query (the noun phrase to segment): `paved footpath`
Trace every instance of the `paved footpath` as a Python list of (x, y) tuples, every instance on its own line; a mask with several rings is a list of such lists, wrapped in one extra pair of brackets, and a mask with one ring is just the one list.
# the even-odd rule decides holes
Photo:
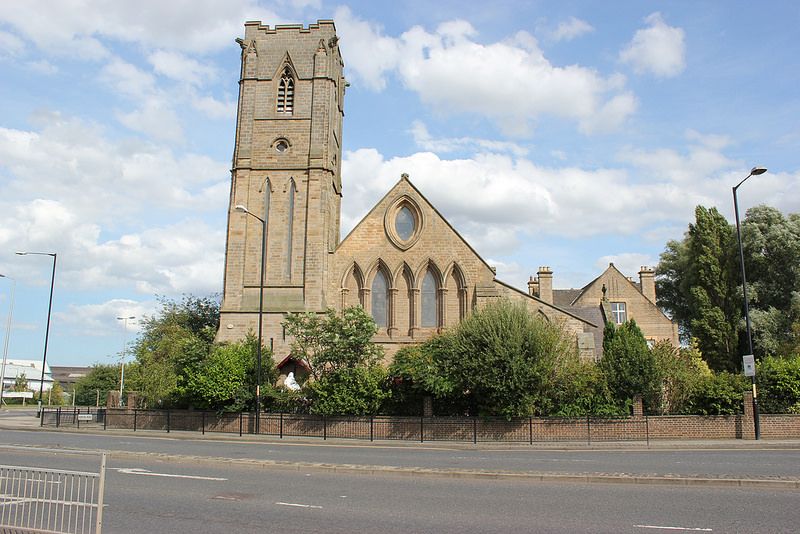
[[(473, 478), (523, 478), (542, 481), (607, 482), (635, 484), (709, 485), (732, 487), (755, 487), (800, 490), (800, 473), (776, 464), (779, 455), (797, 465), (800, 461), (800, 440), (721, 440), (594, 443), (590, 444), (569, 442), (528, 444), (435, 442), (374, 442), (351, 440), (323, 440), (316, 438), (279, 439), (274, 436), (262, 436), (227, 434), (201, 434), (193, 432), (165, 432), (109, 430), (41, 428), (33, 410), (0, 409), (0, 428), (10, 432), (0, 432), (0, 441), (8, 445), (38, 448), (57, 447), (63, 449), (102, 449), (117, 457), (146, 456), (174, 462), (226, 462), (266, 468), (299, 470), (312, 469), (355, 474), (393, 474), (407, 476), (437, 476)], [(714, 456), (725, 456), (723, 466), (712, 472), (702, 463)], [(586, 462), (587, 470), (556, 470), (547, 465), (565, 465)], [(744, 471), (741, 465), (753, 463), (754, 458), (764, 463), (764, 471)], [(675, 467), (696, 461), (703, 469), (675, 471)], [(615, 456), (617, 464), (593, 461), (603, 455)], [(655, 464), (665, 457), (674, 457), (674, 461), (666, 466)]]

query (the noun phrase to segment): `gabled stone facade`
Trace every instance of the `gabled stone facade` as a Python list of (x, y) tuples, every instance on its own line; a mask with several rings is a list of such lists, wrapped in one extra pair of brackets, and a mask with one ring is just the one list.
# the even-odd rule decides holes
[[(581, 289), (553, 289), (553, 274), (549, 267), (540, 267), (536, 278), (532, 277), (529, 282), (529, 293), (541, 297), (561, 308), (582, 316), (593, 322), (620, 324), (626, 320), (635, 320), (648, 342), (667, 340), (678, 346), (679, 342), (677, 327), (661, 310), (656, 304), (655, 273), (653, 269), (646, 267), (640, 269), (638, 283), (627, 277), (611, 263), (604, 272)], [(598, 336), (598, 340), (602, 343), (602, 331)]]

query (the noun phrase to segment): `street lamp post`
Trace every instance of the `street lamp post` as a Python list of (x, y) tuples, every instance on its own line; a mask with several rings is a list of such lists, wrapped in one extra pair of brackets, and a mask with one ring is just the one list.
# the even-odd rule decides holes
[(261, 222), (262, 230), (261, 262), (260, 267), (259, 298), (258, 327), (257, 350), (256, 375), (255, 432), (258, 436), (260, 432), (260, 406), (261, 398), (260, 393), (261, 371), (262, 349), (263, 301), (266, 255), (267, 251), (267, 222), (266, 220), (251, 212), (243, 205), (240, 204), (235, 206), (235, 210), (252, 216)]
[[(743, 246), (741, 235), (737, 194), (737, 189), (748, 179), (752, 176), (764, 174), (768, 170), (764, 167), (753, 167), (748, 175), (735, 186), (732, 189), (733, 196), (738, 245), (739, 246), (741, 270), (743, 286), (743, 294), (747, 337), (750, 357), (754, 354), (753, 348), (748, 298)], [(755, 372), (751, 375), (753, 399), (754, 427), (755, 437), (756, 440), (760, 439), (760, 431), (759, 410)]]
[(12, 280), (12, 287), (9, 310), (7, 319), (5, 336), (3, 354), (2, 365), (0, 369), (0, 408), (3, 402), (5, 372), (7, 361), (9, 343), (12, 320), (16, 285), (16, 280), (0, 273), (0, 277), (7, 278)]
[(136, 318), (135, 316), (126, 316), (124, 317), (116, 317), (117, 320), (123, 321), (124, 334), (123, 341), (123, 347), (121, 355), (120, 387), (120, 401), (119, 399), (120, 406), (124, 406), (123, 394), (124, 382), (124, 376), (125, 356), (127, 348), (127, 328), (128, 320), (132, 320)]
[(54, 284), (56, 269), (57, 253), (27, 252), (17, 252), (16, 255), (42, 255), (51, 256), (53, 260), (49, 301), (45, 340), (43, 356), (42, 367), (40, 382), (40, 387), (37, 417), (41, 417), (44, 378), (45, 372), (47, 352), (51, 319), (52, 305)]

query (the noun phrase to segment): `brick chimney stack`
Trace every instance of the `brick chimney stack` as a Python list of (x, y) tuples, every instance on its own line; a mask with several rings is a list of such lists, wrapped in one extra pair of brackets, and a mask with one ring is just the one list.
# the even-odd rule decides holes
[(539, 298), (543, 301), (552, 304), (553, 302), (553, 287), (552, 282), (553, 278), (553, 274), (549, 266), (544, 266), (539, 268), (538, 274)]
[(655, 276), (655, 270), (649, 267), (641, 266), (639, 273), (640, 285), (642, 294), (655, 305), (656, 301)]

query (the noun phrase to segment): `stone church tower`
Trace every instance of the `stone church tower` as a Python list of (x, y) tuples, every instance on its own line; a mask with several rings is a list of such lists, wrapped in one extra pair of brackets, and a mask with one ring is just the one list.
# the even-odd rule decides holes
[[(359, 305), (373, 317), (378, 328), (373, 340), (383, 346), (388, 360), (400, 348), (420, 342), (457, 325), (474, 310), (500, 297), (519, 302), (545, 320), (559, 322), (576, 336), (576, 346), (587, 359), (599, 357), (604, 317), (594, 300), (592, 315), (572, 301), (561, 304), (552, 288), (552, 272), (542, 269), (531, 291), (522, 291), (497, 279), (494, 270), (404, 174), (340, 242), (342, 126), (344, 90), (343, 64), (333, 21), (319, 21), (306, 27), (301, 25), (267, 26), (257, 22), (246, 22), (244, 39), (237, 39), (241, 47), (240, 88), (228, 218), (224, 290), (217, 341), (235, 341), (258, 331), (259, 301), (263, 297), (263, 342), (268, 347), (273, 341), (275, 359), (282, 364), (281, 371), (297, 370), (289, 355), (291, 342), (281, 324), (289, 312), (317, 312)], [(625, 305), (641, 316), (627, 292), (608, 305), (620, 314)], [(623, 286), (649, 302), (645, 308), (650, 315), (656, 307), (626, 282)], [(262, 287), (262, 251), (265, 258)]]
[[(241, 69), (236, 134), (228, 219), (224, 288), (218, 341), (239, 340), (258, 327), (259, 291), (263, 291), (263, 334), (265, 346), (273, 339), (276, 354), (288, 354), (289, 343), (281, 326), (286, 312), (321, 311), (334, 304), (326, 300), (330, 260), (339, 242), (340, 228), (342, 127), (344, 90), (343, 63), (333, 21), (320, 21), (305, 28), (301, 25), (268, 27), (258, 22), (246, 22), (244, 39), (236, 39), (241, 47)], [(266, 256), (263, 288), (259, 287), (262, 246)], [(265, 236), (258, 217), (266, 223)], [(253, 215), (237, 210), (242, 205)]]

